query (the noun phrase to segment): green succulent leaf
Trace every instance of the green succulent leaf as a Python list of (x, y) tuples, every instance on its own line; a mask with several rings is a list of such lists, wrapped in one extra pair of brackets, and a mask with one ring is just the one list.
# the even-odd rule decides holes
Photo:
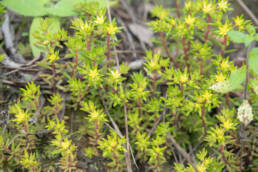
[(241, 88), (241, 84), (244, 82), (246, 75), (246, 70), (245, 68), (241, 68), (236, 70), (230, 75), (229, 81), (232, 89), (232, 90)]
[(242, 32), (231, 30), (233, 31), (229, 31), (228, 34), (228, 35), (233, 42), (238, 43), (244, 43), (247, 48), (249, 45), (253, 40), (253, 38), (246, 34)]
[[(44, 52), (47, 50), (43, 50), (39, 48), (34, 44), (36, 44), (38, 40), (36, 39), (34, 35), (35, 31), (39, 30), (41, 27), (41, 26), (40, 22), (42, 18), (41, 17), (37, 17), (33, 19), (30, 30), (30, 37), (29, 35), (30, 41), (30, 45), (32, 49), (32, 54), (33, 52), (34, 57), (38, 57), (40, 54), (40, 52)], [(49, 27), (49, 31), (53, 33), (57, 33), (60, 28), (60, 22), (58, 18), (52, 18), (53, 20), (51, 21), (53, 21)]]
[(249, 65), (251, 70), (253, 70), (258, 76), (258, 48), (253, 48), (250, 53), (249, 56)]
[[(75, 8), (77, 4), (85, 2), (87, 3), (92, 2), (97, 2), (99, 3), (101, 8), (105, 8), (106, 6), (106, 0), (58, 0), (57, 3), (54, 3), (53, 0), (4, 0), (0, 3), (6, 7), (22, 15), (27, 16), (31, 16), (36, 17), (48, 15), (63, 17), (72, 16), (76, 15), (76, 13)], [(115, 5), (117, 1), (111, 1), (109, 6)]]
[(72, 16), (76, 15), (75, 8), (76, 4), (81, 3), (85, 0), (60, 0), (56, 5), (49, 7), (51, 8), (46, 9), (47, 13), (51, 15), (62, 17), (65, 17)]
[(44, 5), (48, 3), (51, 0), (3, 0), (1, 3), (6, 7), (13, 11), (17, 12), (18, 13), (25, 16), (43, 16), (47, 14), (46, 8), (44, 8)]

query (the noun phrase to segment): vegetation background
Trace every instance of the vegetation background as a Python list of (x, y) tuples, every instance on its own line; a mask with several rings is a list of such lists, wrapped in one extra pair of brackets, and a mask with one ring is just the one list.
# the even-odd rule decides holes
[(0, 0), (0, 7), (0, 72), (0, 171), (100, 171), (114, 171), (203, 172), (232, 172), (236, 171), (251, 172), (258, 171), (257, 122), (258, 98), (258, 48), (256, 44), (258, 40), (257, 28), (258, 24), (258, 0), (84, 0)]

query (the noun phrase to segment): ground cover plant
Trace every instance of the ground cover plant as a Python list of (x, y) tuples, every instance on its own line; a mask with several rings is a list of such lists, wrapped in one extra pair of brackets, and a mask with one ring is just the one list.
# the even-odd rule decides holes
[[(5, 171), (118, 171), (154, 171), (161, 172), (166, 171), (187, 172), (258, 171), (257, 144), (258, 67), (258, 47), (254, 46), (258, 38), (255, 25), (243, 16), (232, 17), (228, 15), (233, 10), (227, 0), (187, 0), (183, 2), (175, 1), (176, 8), (172, 9), (157, 5), (152, 8), (147, 26), (156, 33), (153, 43), (157, 49), (148, 49), (144, 54), (142, 66), (136, 70), (124, 60), (119, 58), (117, 49), (122, 43), (119, 33), (125, 28), (116, 19), (111, 17), (110, 5), (114, 5), (113, 1), (80, 1), (72, 6), (61, 5), (70, 2), (64, 0), (59, 2), (59, 10), (55, 11), (44, 3), (51, 1), (38, 1), (41, 10), (28, 14), (26, 10), (14, 5), (15, 0), (10, 1), (4, 0), (0, 9), (2, 15), (10, 9), (27, 16), (42, 16), (34, 19), (30, 30), (31, 46), (35, 59), (29, 62), (29, 66), (33, 66), (40, 71), (36, 78), (22, 72), (28, 64), (17, 66), (11, 73), (19, 72), (19, 77), (24, 78), (29, 82), (22, 85), (13, 98), (6, 102), (8, 110), (1, 118), (0, 129), (0, 170)], [(234, 53), (233, 44), (244, 47), (244, 58), (239, 64), (234, 63)], [(76, 16), (72, 18), (67, 18), (63, 24), (61, 18), (66, 8), (70, 10), (66, 16)], [(7, 54), (1, 56), (3, 66), (10, 63)], [(2, 86), (2, 91), (9, 89)]]

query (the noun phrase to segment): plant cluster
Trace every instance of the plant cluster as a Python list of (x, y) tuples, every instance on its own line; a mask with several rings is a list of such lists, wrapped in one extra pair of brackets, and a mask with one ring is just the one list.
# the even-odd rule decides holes
[[(153, 9), (152, 14), (155, 19), (149, 23), (150, 28), (159, 34), (159, 40), (154, 42), (163, 48), (164, 52), (154, 52), (150, 50), (146, 52), (143, 70), (137, 71), (131, 71), (126, 64), (120, 63), (112, 49), (120, 42), (115, 35), (123, 29), (117, 25), (116, 20), (109, 20), (106, 16), (106, 8), (94, 2), (86, 2), (77, 6), (79, 17), (72, 19), (69, 31), (59, 27), (52, 27), (57, 23), (55, 18), (38, 19), (40, 27), (33, 34), (35, 40), (34, 44), (39, 52), (43, 52), (47, 55), (38, 65), (46, 70), (41, 76), (48, 86), (47, 90), (40, 89), (34, 82), (30, 82), (25, 88), (21, 89), (21, 95), (18, 100), (10, 105), (9, 110), (12, 118), (5, 127), (1, 126), (0, 147), (1, 156), (0, 167), (6, 171), (22, 168), (31, 171), (80, 171), (94, 166), (96, 170), (113, 171), (164, 171), (172, 169), (178, 172), (234, 171), (257, 171), (257, 153), (257, 136), (254, 132), (257, 118), (258, 92), (258, 48), (252, 48), (254, 40), (258, 41), (258, 36), (252, 23), (240, 16), (230, 19), (228, 13), (231, 9), (228, 0), (187, 0), (183, 8), (177, 7), (177, 17), (172, 17), (171, 10), (158, 5)], [(238, 43), (243, 43), (247, 50), (246, 61), (241, 67), (237, 67), (228, 55), (232, 51), (227, 48), (231, 41)]]

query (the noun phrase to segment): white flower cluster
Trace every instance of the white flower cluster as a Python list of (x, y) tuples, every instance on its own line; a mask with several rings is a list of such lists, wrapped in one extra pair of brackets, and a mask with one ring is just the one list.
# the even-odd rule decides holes
[(237, 116), (239, 120), (243, 123), (244, 123), (245, 126), (247, 126), (253, 119), (252, 107), (250, 105), (247, 100), (244, 100), (243, 102), (238, 109), (238, 111)]
[(229, 92), (231, 87), (230, 83), (228, 82), (230, 81), (220, 81), (222, 82), (218, 82), (211, 86), (210, 89), (216, 92), (224, 94), (225, 93)]

